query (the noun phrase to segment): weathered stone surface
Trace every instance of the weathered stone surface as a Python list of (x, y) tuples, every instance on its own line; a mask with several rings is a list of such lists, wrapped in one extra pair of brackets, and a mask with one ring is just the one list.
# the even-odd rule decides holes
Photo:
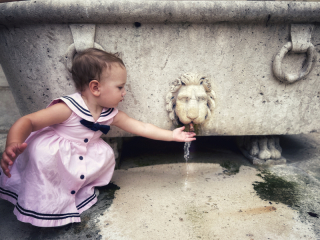
[(262, 180), (256, 176), (259, 172), (253, 168), (242, 166), (238, 174), (227, 177), (223, 173), (223, 169), (217, 164), (189, 164), (189, 175), (187, 175), (186, 164), (180, 164), (160, 165), (116, 171), (112, 181), (121, 188), (117, 192), (112, 206), (99, 219), (98, 225), (101, 230), (100, 234), (106, 239), (221, 239), (249, 239), (254, 237), (258, 239), (268, 239), (271, 235), (278, 239), (316, 239), (316, 234), (310, 230), (313, 225), (300, 221), (298, 212), (283, 204), (276, 204), (269, 201), (262, 201), (254, 192), (252, 182)]
[[(2, 134), (7, 133), (7, 132), (13, 123), (20, 117), (20, 113), (19, 112), (12, 94), (5, 76), (2, 69), (0, 64), (0, 113), (1, 111), (0, 118), (0, 134)], [(5, 142), (5, 140), (4, 142), (1, 136), (0, 138), (0, 153), (2, 150), (2, 148)]]
[(130, 23), (134, 22), (151, 23), (178, 23), (185, 22), (202, 23), (233, 22), (262, 22), (266, 23), (281, 22), (294, 22), (298, 23), (311, 22), (319, 22), (320, 18), (320, 12), (319, 3), (315, 2), (290, 2), (256, 1), (252, 2), (238, 1), (141, 1), (98, 0), (96, 1), (86, 0), (57, 0), (53, 1), (37, 0), (38, 1), (15, 2), (0, 5), (0, 22), (5, 25), (9, 24), (26, 23), (50, 23), (54, 22), (59, 23)]
[(0, 86), (3, 87), (9, 87), (9, 86), (4, 73), (2, 68), (0, 64)]
[[(152, 123), (163, 128), (170, 129), (174, 127), (167, 114), (165, 98), (170, 88), (170, 83), (184, 73), (193, 72), (205, 75), (211, 80), (212, 87), (217, 97), (216, 106), (210, 119), (199, 131), (198, 135), (268, 135), (305, 133), (319, 130), (319, 84), (320, 64), (318, 59), (313, 69), (307, 77), (293, 84), (280, 83), (273, 75), (272, 63), (275, 56), (286, 43), (290, 41), (290, 23), (312, 23), (320, 21), (320, 3), (246, 2), (142, 2), (89, 1), (30, 1), (0, 4), (0, 22), (3, 26), (0, 32), (1, 62), (20, 110), (24, 114), (43, 108), (53, 99), (74, 92), (71, 76), (65, 68), (64, 57), (69, 46), (74, 43), (69, 24), (75, 22), (96, 24), (95, 41), (107, 51), (121, 53), (128, 71), (127, 94), (120, 108), (136, 119)], [(283, 68), (288, 72), (298, 72), (302, 67), (305, 60), (305, 54), (288, 54), (283, 61)], [(316, 23), (310, 39), (318, 56), (320, 49), (320, 28)], [(131, 136), (115, 128), (110, 133), (110, 137)]]
[(0, 102), (1, 100), (0, 108), (0, 112), (3, 114), (0, 114), (0, 133), (6, 133), (14, 122), (20, 117), (18, 110), (11, 92), (9, 88), (1, 88), (0, 86)]

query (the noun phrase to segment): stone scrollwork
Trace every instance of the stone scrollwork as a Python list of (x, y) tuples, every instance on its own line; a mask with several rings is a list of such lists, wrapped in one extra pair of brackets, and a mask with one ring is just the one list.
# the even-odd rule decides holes
[[(291, 24), (291, 42), (287, 42), (276, 56), (273, 62), (273, 70), (275, 77), (281, 81), (288, 83), (292, 83), (297, 81), (307, 76), (311, 71), (316, 61), (316, 53), (314, 45), (311, 42), (311, 34), (313, 30), (313, 25), (309, 24)], [(298, 74), (293, 74), (285, 72), (282, 68), (282, 60), (290, 50), (295, 53), (307, 53), (307, 59), (306, 63), (299, 72)]]
[(211, 117), (213, 111), (215, 107), (215, 98), (216, 100), (215, 92), (212, 90), (210, 82), (208, 78), (204, 76), (198, 74), (192, 73), (186, 73), (181, 76), (177, 79), (171, 83), (171, 87), (169, 92), (166, 97), (166, 108), (169, 113), (169, 117), (176, 126), (179, 122), (183, 124), (202, 124)]

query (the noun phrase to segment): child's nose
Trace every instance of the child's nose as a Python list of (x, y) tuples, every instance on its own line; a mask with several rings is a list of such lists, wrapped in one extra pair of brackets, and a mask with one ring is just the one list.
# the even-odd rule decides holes
[(126, 90), (124, 88), (122, 95), (123, 96), (127, 95), (126, 94)]

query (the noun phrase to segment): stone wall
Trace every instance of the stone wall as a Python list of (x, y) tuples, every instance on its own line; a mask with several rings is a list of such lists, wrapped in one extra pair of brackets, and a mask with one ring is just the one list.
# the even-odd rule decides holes
[(9, 86), (6, 77), (0, 65), (0, 112), (3, 114), (0, 114), (0, 152), (2, 152), (4, 148), (6, 139), (7, 133), (11, 126), (20, 116), (20, 114), (15, 102)]

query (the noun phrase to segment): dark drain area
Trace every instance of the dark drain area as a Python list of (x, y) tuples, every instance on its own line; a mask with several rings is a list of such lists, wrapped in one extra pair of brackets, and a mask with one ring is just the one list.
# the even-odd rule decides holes
[[(126, 169), (134, 167), (139, 167), (162, 164), (185, 163), (184, 154), (184, 142), (169, 142), (152, 140), (140, 137), (133, 137), (131, 138), (124, 138), (121, 154), (119, 168), (122, 169)], [(221, 164), (227, 162), (231, 163), (236, 162), (241, 165), (250, 165), (248, 161), (243, 157), (236, 144), (235, 137), (231, 136), (198, 136), (196, 141), (192, 141), (190, 148), (190, 157), (188, 161), (190, 163), (216, 163)]]

